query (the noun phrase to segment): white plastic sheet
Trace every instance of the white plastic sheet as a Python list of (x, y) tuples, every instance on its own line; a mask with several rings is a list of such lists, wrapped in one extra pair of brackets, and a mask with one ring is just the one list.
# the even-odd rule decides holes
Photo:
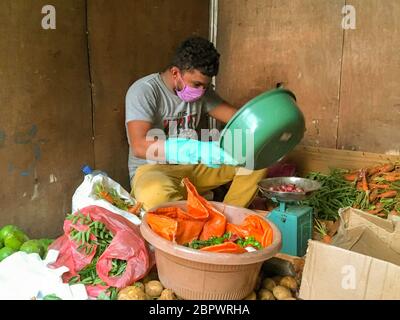
[(87, 300), (88, 296), (84, 285), (80, 284), (70, 285), (63, 283), (61, 275), (70, 270), (66, 267), (62, 267), (55, 269), (48, 268), (48, 265), (54, 263), (58, 256), (58, 251), (54, 250), (49, 250), (45, 260), (42, 260), (38, 254), (34, 253), (28, 254), (24, 252), (17, 252), (0, 262), (0, 300), (24, 300), (41, 299), (47, 295), (54, 294), (63, 300)]

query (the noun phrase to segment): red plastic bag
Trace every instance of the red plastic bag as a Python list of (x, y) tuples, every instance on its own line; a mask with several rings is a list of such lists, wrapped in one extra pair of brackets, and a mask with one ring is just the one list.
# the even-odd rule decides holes
[(188, 196), (187, 199), (187, 212), (177, 207), (172, 207), (160, 208), (146, 214), (146, 221), (155, 233), (168, 240), (180, 244), (185, 244), (197, 239), (206, 240), (214, 236), (219, 237), (223, 235), (226, 227), (226, 217), (203, 198), (198, 193), (194, 185), (190, 182), (188, 178), (184, 178), (183, 181), (187, 189)]
[(181, 209), (176, 207), (168, 207), (166, 208), (160, 208), (147, 214), (147, 221), (154, 231), (161, 236), (171, 241), (181, 244), (189, 243), (199, 237), (205, 223), (205, 219), (193, 216)]
[(200, 236), (200, 240), (206, 240), (214, 236), (219, 237), (224, 234), (227, 221), (225, 216), (210, 204), (206, 199), (199, 195), (195, 187), (188, 178), (184, 178), (183, 181), (187, 189), (188, 195), (188, 213), (192, 215), (196, 212), (198, 216), (206, 217), (207, 219)]
[[(112, 241), (108, 247), (100, 257), (96, 265), (96, 270), (99, 277), (109, 286), (123, 288), (144, 277), (150, 270), (154, 263), (154, 258), (148, 249), (146, 244), (140, 233), (139, 228), (128, 220), (101, 207), (95, 206), (90, 206), (80, 210), (80, 213), (87, 215), (94, 221), (99, 221), (105, 224), (106, 228), (112, 232), (114, 236)], [(83, 225), (78, 226), (72, 225), (71, 221), (65, 220), (63, 229), (65, 234), (56, 240), (49, 248), (60, 251), (57, 261), (52, 266), (56, 268), (61, 266), (65, 266), (69, 268), (69, 272), (63, 275), (63, 280), (66, 282), (92, 261), (95, 252), (88, 256), (83, 252), (78, 251), (76, 243), (70, 239), (70, 233), (73, 228), (88, 228)], [(109, 272), (112, 268), (112, 259), (126, 260), (127, 264), (125, 272), (121, 276), (115, 277), (109, 277)], [(88, 286), (88, 292), (89, 296), (97, 296), (101, 289), (103, 290), (108, 287), (100, 286)], [(90, 294), (95, 291), (95, 295)]]

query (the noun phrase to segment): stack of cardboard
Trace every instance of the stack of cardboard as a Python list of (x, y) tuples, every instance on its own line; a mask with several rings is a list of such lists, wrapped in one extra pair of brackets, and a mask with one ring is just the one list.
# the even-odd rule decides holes
[(339, 230), (331, 246), (317, 241), (310, 240), (305, 263), (300, 291), (300, 298), (306, 300), (323, 299), (342, 300), (373, 300), (400, 299), (400, 222), (378, 218), (362, 211), (349, 208), (341, 209), (340, 216), (341, 221)]

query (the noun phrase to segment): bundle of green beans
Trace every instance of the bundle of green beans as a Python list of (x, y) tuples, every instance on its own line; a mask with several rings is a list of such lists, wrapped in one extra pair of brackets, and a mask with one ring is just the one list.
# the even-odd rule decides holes
[[(98, 276), (96, 269), (96, 267), (98, 260), (112, 241), (113, 237), (112, 232), (108, 230), (104, 224), (98, 221), (93, 221), (89, 215), (84, 215), (80, 213), (73, 215), (68, 215), (66, 220), (70, 220), (73, 224), (87, 225), (89, 228), (85, 231), (72, 230), (70, 234), (72, 239), (78, 245), (78, 250), (83, 252), (87, 255), (91, 255), (96, 247), (96, 252), (90, 264), (78, 272), (78, 276), (72, 277), (69, 281), (70, 284), (80, 283), (86, 285), (107, 285)], [(121, 275), (125, 272), (127, 263), (125, 260), (113, 259), (112, 262), (112, 268), (109, 273), (109, 276), (116, 277)], [(109, 294), (109, 299), (116, 299), (118, 292), (118, 288), (110, 287), (107, 291)], [(91, 240), (91, 235), (95, 236), (97, 240)]]
[(326, 220), (331, 220), (336, 221), (339, 217), (338, 210), (341, 208), (352, 206), (357, 203), (361, 208), (365, 208), (367, 206), (368, 198), (364, 191), (357, 190), (356, 186), (356, 182), (349, 182), (344, 179), (342, 175), (348, 171), (337, 169), (333, 169), (329, 175), (325, 175), (320, 173), (314, 172), (309, 173), (306, 178), (315, 180), (321, 183), (322, 187), (317, 191), (308, 199), (300, 203), (313, 207), (316, 218)]

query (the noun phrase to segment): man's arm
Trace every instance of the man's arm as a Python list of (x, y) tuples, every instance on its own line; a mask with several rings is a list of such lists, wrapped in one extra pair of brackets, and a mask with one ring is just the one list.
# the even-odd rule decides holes
[[(147, 121), (134, 120), (127, 123), (128, 134), (134, 156), (143, 159), (152, 160), (156, 160), (160, 161), (165, 159), (164, 148), (164, 141), (160, 140), (154, 141), (146, 139), (148, 131), (152, 128), (152, 124)], [(151, 151), (155, 152), (148, 152), (148, 150), (151, 146)]]
[(209, 110), (209, 115), (221, 122), (226, 123), (227, 123), (238, 110), (238, 109), (234, 107), (226, 102), (224, 102), (213, 108), (210, 112)]
[(196, 164), (201, 163), (214, 168), (222, 164), (233, 165), (237, 165), (237, 163), (230, 155), (225, 153), (218, 145), (213, 142), (203, 142), (192, 139), (173, 139), (150, 141), (146, 138), (147, 134), (151, 127), (151, 122), (135, 120), (127, 123), (129, 137), (134, 155), (139, 158), (164, 162), (167, 159), (169, 163), (184, 164)]

